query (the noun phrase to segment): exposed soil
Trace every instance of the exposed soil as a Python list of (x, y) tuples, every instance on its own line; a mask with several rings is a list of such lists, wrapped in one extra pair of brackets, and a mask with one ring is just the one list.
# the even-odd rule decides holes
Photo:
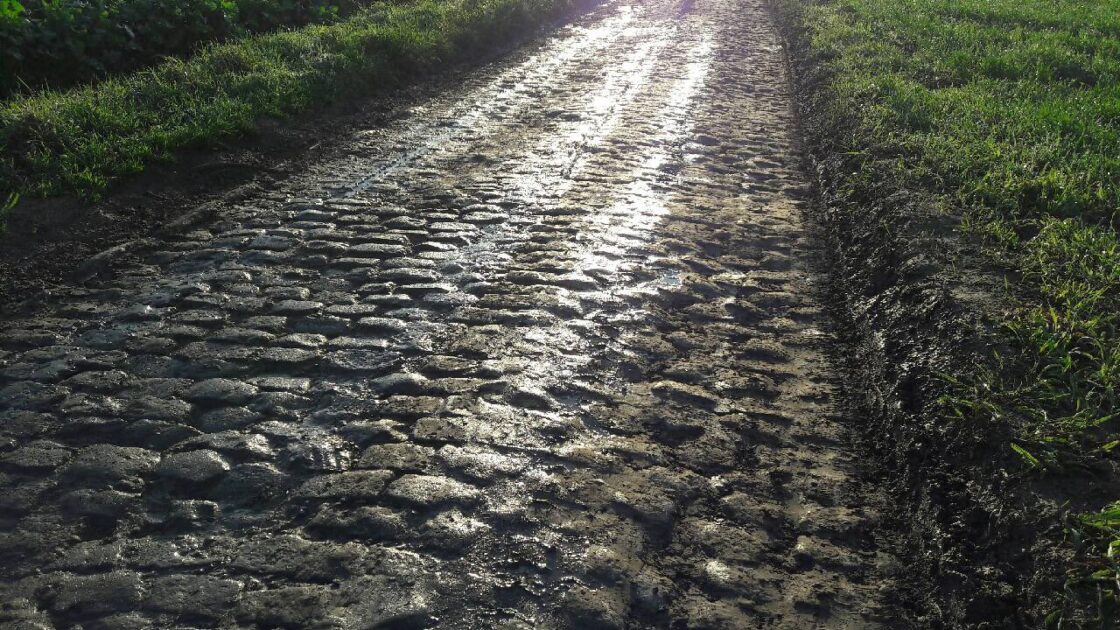
[(809, 193), (796, 157), (794, 120), (781, 43), (761, 0), (655, 0), (637, 5), (613, 3), (527, 49), (461, 78), (460, 84), (358, 126), (324, 153), (296, 157), (201, 209), (208, 220), (142, 240), (86, 266), (0, 323), (0, 564), (0, 622), (28, 627), (543, 627), (832, 628), (899, 627), (891, 596), (901, 567), (884, 542), (883, 495), (864, 482), (829, 354), (837, 351), (812, 263), (819, 253), (801, 216)]

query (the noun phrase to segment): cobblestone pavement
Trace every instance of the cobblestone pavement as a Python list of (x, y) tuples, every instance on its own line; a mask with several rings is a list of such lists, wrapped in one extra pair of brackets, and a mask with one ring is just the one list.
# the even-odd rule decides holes
[(718, 627), (859, 628), (889, 621), (883, 577), (894, 561), (875, 547), (876, 512), (853, 474), (853, 459), (831, 401), (835, 381), (824, 356), (829, 343), (806, 263), (813, 250), (799, 215), (805, 188), (792, 157), (792, 124), (781, 47), (760, 0), (652, 0), (639, 4), (612, 3), (532, 48), (468, 76), (462, 86), (417, 106), (388, 127), (358, 132), (336, 155), (270, 193), (246, 200), (206, 227), (136, 247), (138, 260), (52, 296), (0, 328), (0, 625), (6, 628)]

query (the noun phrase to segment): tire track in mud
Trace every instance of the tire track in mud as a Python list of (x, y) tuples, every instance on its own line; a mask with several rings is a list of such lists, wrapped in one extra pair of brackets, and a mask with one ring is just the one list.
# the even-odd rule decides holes
[(834, 376), (824, 356), (830, 344), (807, 264), (814, 249), (799, 217), (804, 184), (793, 160), (793, 123), (778, 41), (758, 0), (610, 4), (532, 49), (478, 74), (383, 129), (361, 131), (339, 154), (205, 227), (148, 247), (141, 262), (52, 297), (27, 314), (4, 322), (0, 350), (0, 560), (8, 569), (0, 589), (0, 621), (15, 627), (624, 627), (872, 627), (891, 619), (882, 594), (895, 561), (876, 548), (876, 496), (860, 485), (832, 400)]

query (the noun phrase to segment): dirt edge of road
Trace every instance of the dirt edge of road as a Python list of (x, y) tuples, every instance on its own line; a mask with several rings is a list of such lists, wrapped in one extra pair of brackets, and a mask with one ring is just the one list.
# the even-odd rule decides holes
[(952, 218), (937, 212), (927, 193), (880, 180), (873, 189), (850, 184), (855, 160), (834, 150), (835, 127), (820, 116), (827, 80), (795, 18), (771, 2), (770, 10), (786, 44), (805, 162), (815, 190), (811, 213), (826, 244), (832, 308), (849, 352), (840, 362), (846, 374), (845, 401), (853, 418), (863, 418), (861, 442), (887, 491), (895, 498), (893, 520), (908, 544), (910, 575), (900, 588), (915, 627), (984, 628), (1042, 627), (1045, 616), (1068, 605), (1062, 595), (1073, 552), (1064, 544), (1065, 530), (1060, 503), (1069, 493), (1024, 477), (1023, 467), (1008, 446), (1013, 435), (994, 425), (968, 425), (943, 419), (937, 400), (947, 392), (942, 375), (964, 374), (997, 343), (993, 316), (1008, 305), (1002, 302), (1004, 276), (984, 260), (978, 245), (963, 239)]
[(499, 59), (512, 50), (529, 44), (559, 26), (602, 5), (602, 0), (577, 0), (570, 11), (563, 12), (550, 22), (511, 41), (493, 43), (490, 49), (475, 57), (458, 60), (439, 73), (422, 77), (411, 85), (347, 99), (283, 119), (261, 118), (252, 134), (227, 138), (212, 148), (185, 149), (176, 153), (173, 161), (150, 164), (143, 173), (118, 182), (101, 201), (91, 203), (69, 196), (25, 200), (8, 213), (5, 229), (0, 232), (0, 312), (14, 312), (32, 305), (62, 283), (86, 280), (111, 266), (129, 260), (129, 250), (160, 234), (176, 234), (218, 216), (220, 212), (332, 153), (356, 130), (379, 127), (407, 113), (411, 106), (457, 82), (468, 71)]

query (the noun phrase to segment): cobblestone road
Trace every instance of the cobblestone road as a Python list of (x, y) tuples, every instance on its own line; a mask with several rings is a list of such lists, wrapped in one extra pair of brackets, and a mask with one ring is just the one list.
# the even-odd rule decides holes
[(418, 105), (394, 124), (356, 134), (335, 156), (189, 234), (140, 244), (136, 262), (50, 297), (0, 329), (0, 625), (6, 628), (750, 627), (871, 627), (888, 620), (881, 575), (891, 563), (871, 538), (878, 518), (854, 477), (851, 453), (831, 402), (835, 379), (823, 355), (829, 343), (806, 264), (813, 251), (799, 217), (804, 188), (792, 156), (792, 125), (781, 47), (760, 0), (652, 0), (637, 5), (610, 4), (534, 47), (468, 76), (463, 86)]

